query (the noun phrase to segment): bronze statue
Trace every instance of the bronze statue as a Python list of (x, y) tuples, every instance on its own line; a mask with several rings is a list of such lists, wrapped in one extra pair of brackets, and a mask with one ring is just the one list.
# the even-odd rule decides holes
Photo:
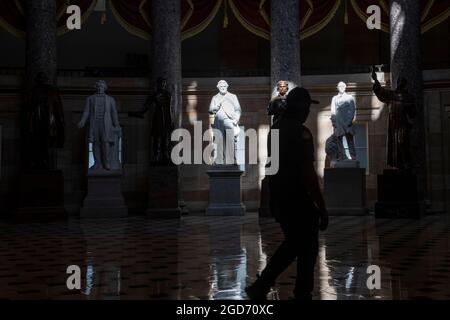
[(143, 118), (146, 112), (150, 110), (150, 126), (152, 142), (152, 151), (150, 156), (151, 161), (162, 164), (170, 163), (171, 141), (171, 134), (174, 129), (174, 124), (171, 106), (171, 95), (167, 89), (167, 80), (159, 76), (156, 83), (156, 91), (149, 96), (141, 111), (134, 112), (130, 112), (128, 116)]
[(62, 102), (56, 87), (51, 85), (47, 76), (44, 72), (39, 72), (35, 79), (35, 84), (30, 93), (26, 98), (24, 117), (24, 130), (25, 146), (26, 150), (25, 154), (25, 165), (27, 169), (36, 170), (49, 170), (56, 169), (56, 148), (62, 148), (65, 140), (64, 127), (64, 118)]
[(286, 93), (287, 93), (289, 89), (288, 82), (284, 80), (280, 80), (279, 82), (278, 80), (277, 87), (278, 95), (271, 99), (271, 100), (268, 106), (267, 111), (269, 116), (273, 115), (273, 123), (277, 123), (286, 109)]
[(407, 82), (405, 78), (399, 78), (396, 89), (390, 90), (382, 88), (377, 78), (374, 68), (372, 70), (372, 78), (375, 82), (373, 86), (373, 91), (379, 100), (389, 105), (387, 139), (387, 163), (389, 167), (404, 170), (412, 168), (410, 146), (410, 132), (413, 120), (416, 114), (414, 98), (407, 90)]

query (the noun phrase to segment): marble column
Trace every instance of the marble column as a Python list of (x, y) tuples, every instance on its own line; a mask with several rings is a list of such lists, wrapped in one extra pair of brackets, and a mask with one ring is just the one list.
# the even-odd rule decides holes
[(162, 77), (167, 78), (168, 88), (172, 95), (172, 105), (176, 127), (181, 126), (181, 32), (181, 21), (180, 23), (181, 13), (180, 0), (152, 0), (152, 12), (151, 16), (152, 30), (151, 46), (152, 58), (152, 76), (151, 80), (153, 85), (158, 77)]
[(420, 1), (400, 0), (390, 0), (390, 15), (391, 85), (395, 90), (398, 78), (403, 78), (407, 79), (408, 91), (414, 95), (416, 104), (417, 114), (410, 136), (413, 165), (417, 168), (417, 172), (419, 179), (419, 193), (423, 198), (426, 188), (426, 162), (425, 141), (424, 118), (423, 89), (421, 50), (421, 14)]
[[(300, 62), (300, 20), (299, 22), (300, 6), (298, 0), (271, 0), (271, 92), (275, 92), (276, 84), (279, 80), (286, 80), (300, 86), (301, 82), (300, 71), (301, 73)], [(268, 186), (268, 176), (262, 180), (260, 206), (258, 215), (267, 217), (271, 215), (269, 208), (269, 198), (270, 192)]]
[(57, 19), (56, 18), (56, 1), (52, 0), (26, 0), (25, 4), (26, 16), (26, 86), (29, 90), (33, 85), (36, 74), (41, 71), (45, 72), (52, 84), (56, 85), (57, 61), (56, 36)]
[[(151, 85), (155, 85), (157, 77), (162, 77), (167, 79), (167, 85), (172, 97), (171, 107), (176, 129), (181, 126), (182, 91), (181, 70), (181, 0), (153, 0), (151, 6), (151, 26), (152, 30), (151, 45), (151, 64), (152, 68)], [(155, 167), (150, 169), (149, 194), (149, 206), (147, 211), (147, 215), (158, 218), (176, 218), (180, 216), (181, 212), (180, 206), (183, 206), (181, 182), (179, 167)], [(157, 196), (162, 193), (166, 195), (163, 197)]]
[(272, 89), (275, 88), (277, 80), (286, 80), (291, 81), (300, 86), (300, 41), (299, 0), (271, 0), (271, 83)]

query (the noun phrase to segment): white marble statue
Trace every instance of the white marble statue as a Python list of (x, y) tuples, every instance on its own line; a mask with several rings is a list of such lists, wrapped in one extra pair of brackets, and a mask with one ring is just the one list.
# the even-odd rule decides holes
[(119, 169), (118, 153), (119, 151), (118, 145), (121, 134), (121, 128), (118, 119), (116, 104), (114, 98), (106, 94), (107, 85), (105, 81), (100, 80), (95, 83), (95, 88), (97, 89), (97, 93), (88, 97), (86, 101), (86, 105), (81, 119), (77, 126), (82, 129), (89, 120), (89, 128), (88, 141), (93, 144), (94, 165), (90, 169), (94, 170), (101, 169), (109, 170), (114, 169)]
[[(236, 164), (236, 153), (238, 140), (238, 136), (240, 132), (239, 122), (241, 115), (241, 108), (238, 99), (236, 95), (228, 92), (228, 83), (224, 80), (220, 80), (217, 85), (219, 92), (212, 98), (209, 109), (209, 113), (214, 115), (214, 123), (213, 127), (216, 132), (214, 133), (215, 151), (215, 164)], [(233, 145), (233, 149), (227, 150), (227, 145)], [(217, 135), (219, 131), (221, 135)]]
[[(339, 82), (337, 86), (338, 94), (332, 98), (331, 107), (331, 119), (334, 131), (333, 134), (337, 139), (335, 139), (338, 149), (337, 161), (346, 160), (356, 160), (356, 153), (354, 141), (355, 130), (353, 125), (353, 121), (355, 116), (356, 105), (353, 97), (345, 92), (346, 88), (346, 84), (343, 82)], [(349, 150), (350, 158), (347, 157), (343, 144), (343, 137), (347, 138), (346, 139)]]

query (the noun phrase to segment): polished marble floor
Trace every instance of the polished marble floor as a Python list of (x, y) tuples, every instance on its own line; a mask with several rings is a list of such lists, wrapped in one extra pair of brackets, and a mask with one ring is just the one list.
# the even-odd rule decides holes
[[(278, 224), (268, 218), (258, 220), (256, 214), (248, 214), (244, 217), (214, 217), (184, 216), (179, 220), (150, 220), (143, 217), (131, 217), (124, 219), (71, 220), (61, 223), (31, 224), (13, 224), (0, 221), (0, 299), (211, 299), (247, 299), (244, 289), (262, 269), (282, 238)], [(320, 235), (320, 245), (315, 284), (314, 299), (450, 299), (450, 223), (447, 216), (439, 215), (416, 220), (376, 220), (372, 217), (331, 217), (329, 229)], [(270, 299), (287, 299), (291, 298), (296, 268), (293, 264), (279, 279), (269, 295)], [(67, 267), (75, 264), (81, 269), (81, 290), (69, 290), (66, 285)], [(381, 289), (367, 289), (367, 268), (371, 265), (379, 265)]]

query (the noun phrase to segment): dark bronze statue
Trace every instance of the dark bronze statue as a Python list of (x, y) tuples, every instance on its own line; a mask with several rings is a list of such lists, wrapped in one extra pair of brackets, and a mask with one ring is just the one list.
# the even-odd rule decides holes
[(171, 107), (171, 93), (166, 89), (167, 85), (166, 79), (159, 77), (156, 83), (156, 91), (149, 96), (144, 105), (144, 108), (140, 111), (129, 113), (129, 116), (143, 118), (146, 112), (150, 110), (150, 135), (152, 139), (152, 145), (150, 158), (152, 162), (165, 164), (170, 163), (171, 141), (171, 134), (174, 129), (174, 124)]
[(267, 110), (269, 116), (273, 115), (273, 123), (277, 123), (286, 109), (286, 93), (289, 91), (288, 82), (284, 80), (280, 80), (279, 82), (278, 80), (277, 87), (278, 95), (271, 99)]
[(372, 77), (375, 82), (373, 86), (373, 91), (379, 100), (389, 105), (387, 139), (387, 162), (388, 166), (401, 170), (411, 169), (412, 165), (411, 161), (410, 140), (410, 133), (412, 124), (416, 114), (414, 98), (407, 90), (407, 81), (403, 78), (399, 78), (396, 89), (390, 90), (382, 88), (378, 80), (374, 69), (372, 69)]
[(35, 84), (30, 93), (26, 98), (24, 117), (24, 135), (25, 141), (24, 163), (27, 169), (36, 170), (49, 170), (56, 169), (56, 148), (62, 148), (65, 140), (64, 127), (64, 118), (62, 102), (57, 88), (51, 85), (47, 76), (44, 72), (39, 72), (35, 79)]

